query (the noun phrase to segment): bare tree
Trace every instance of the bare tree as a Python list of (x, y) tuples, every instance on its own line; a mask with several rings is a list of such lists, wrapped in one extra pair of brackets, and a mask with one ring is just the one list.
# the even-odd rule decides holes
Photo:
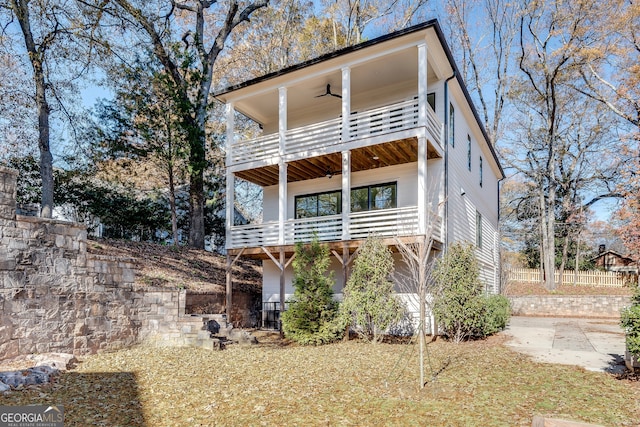
[(582, 49), (591, 42), (595, 35), (589, 24), (589, 17), (592, 9), (597, 7), (596, 2), (565, 3), (538, 1), (526, 4), (520, 19), (520, 50), (518, 65), (523, 77), (517, 84), (512, 92), (514, 102), (519, 103), (521, 112), (526, 113), (521, 119), (521, 124), (526, 131), (520, 136), (527, 148), (521, 149), (521, 162), (529, 177), (536, 185), (542, 253), (542, 260), (545, 276), (545, 286), (549, 289), (555, 289), (555, 237), (556, 233), (555, 214), (559, 181), (556, 172), (560, 163), (559, 156), (564, 153), (563, 128), (569, 104), (562, 103), (571, 98), (567, 82), (573, 80), (587, 60)]
[[(91, 30), (95, 24), (75, 0), (12, 0), (0, 4), (0, 12), (4, 12), (7, 21), (3, 27), (5, 37), (19, 37), (24, 45), (24, 53), (31, 68), (33, 104), (37, 113), (38, 145), (40, 157), (40, 172), (42, 184), (41, 216), (51, 218), (54, 200), (53, 159), (50, 141), (52, 132), (51, 123), (52, 114), (55, 110), (64, 117), (68, 125), (68, 132), (72, 133), (74, 126), (72, 109), (77, 107), (64, 102), (65, 93), (76, 91), (74, 83), (88, 70), (92, 56)], [(19, 35), (10, 33), (16, 20), (20, 30)]]
[[(425, 387), (424, 356), (426, 344), (425, 340), (427, 319), (427, 312), (432, 313), (430, 298), (434, 285), (432, 274), (435, 258), (432, 253), (433, 239), (421, 235), (421, 241), (409, 243), (404, 242), (400, 238), (396, 238), (396, 245), (401, 255), (406, 268), (402, 270), (396, 270), (395, 277), (400, 290), (413, 298), (417, 297), (416, 303), (411, 305), (417, 305), (419, 314), (417, 333), (419, 342), (419, 374), (420, 388)], [(432, 335), (437, 335), (435, 320), (431, 314), (430, 325)]]
[(461, 71), (470, 91), (478, 101), (484, 124), (492, 142), (496, 143), (501, 137), (502, 115), (505, 106), (514, 64), (513, 59), (515, 55), (514, 49), (518, 32), (518, 22), (517, 17), (520, 12), (517, 2), (512, 2), (501, 0), (448, 0), (446, 4), (447, 19), (445, 23), (450, 29), (454, 53), (458, 56)]

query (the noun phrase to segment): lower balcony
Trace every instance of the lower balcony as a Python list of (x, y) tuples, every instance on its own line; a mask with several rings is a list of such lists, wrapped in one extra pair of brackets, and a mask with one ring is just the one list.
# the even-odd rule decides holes
[[(292, 245), (298, 242), (309, 242), (316, 236), (322, 242), (332, 242), (346, 240), (360, 240), (365, 239), (371, 234), (386, 238), (395, 237), (413, 236), (418, 234), (418, 210), (416, 206), (349, 213), (348, 233), (344, 239), (343, 234), (343, 226), (342, 215), (331, 215), (319, 217), (287, 220), (284, 225), (284, 245)], [(232, 227), (230, 231), (230, 239), (227, 243), (227, 249), (253, 248), (280, 245), (279, 238), (279, 225), (277, 221), (273, 221), (260, 224), (251, 224)], [(435, 241), (442, 242), (442, 217), (436, 216), (427, 228), (432, 230), (431, 234)]]

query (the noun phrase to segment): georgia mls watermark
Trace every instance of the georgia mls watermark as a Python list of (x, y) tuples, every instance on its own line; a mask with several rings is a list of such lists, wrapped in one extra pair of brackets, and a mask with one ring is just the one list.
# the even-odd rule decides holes
[(63, 406), (31, 405), (27, 406), (0, 406), (0, 427), (64, 427), (64, 410)]

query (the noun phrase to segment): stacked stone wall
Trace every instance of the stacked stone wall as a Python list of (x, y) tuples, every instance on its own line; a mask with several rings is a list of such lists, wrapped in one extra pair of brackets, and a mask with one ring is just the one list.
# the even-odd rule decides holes
[(561, 317), (606, 318), (619, 318), (621, 309), (626, 306), (630, 305), (630, 297), (626, 296), (608, 296), (604, 295), (600, 296), (525, 296), (509, 297), (513, 316), (538, 316)]
[(50, 352), (68, 352), (76, 354), (85, 354), (126, 347), (149, 339), (153, 340), (153, 336), (179, 332), (178, 318), (184, 314), (185, 291), (140, 287), (135, 284), (136, 266), (133, 259), (87, 254), (87, 229), (82, 225), (53, 220), (16, 215), (16, 184), (17, 172), (11, 169), (0, 167), (0, 359), (26, 354)]

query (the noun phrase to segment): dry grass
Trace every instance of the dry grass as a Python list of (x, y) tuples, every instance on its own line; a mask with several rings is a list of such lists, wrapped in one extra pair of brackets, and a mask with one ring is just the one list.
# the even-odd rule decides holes
[(439, 372), (422, 391), (417, 386), (417, 347), (405, 344), (367, 344), (354, 341), (318, 347), (303, 347), (262, 338), (267, 344), (252, 348), (232, 346), (221, 352), (192, 349), (164, 349), (141, 347), (86, 357), (76, 369), (61, 376), (55, 384), (43, 388), (10, 393), (3, 398), (4, 406), (32, 403), (65, 405), (65, 426), (257, 426), (261, 425), (402, 426), (530, 426), (533, 415), (540, 414), (612, 426), (637, 425), (640, 420), (640, 388), (637, 382), (567, 366), (533, 363), (527, 357), (505, 348), (499, 335), (488, 340), (457, 345), (439, 340), (428, 345), (428, 372)]
[[(184, 288), (196, 291), (200, 290), (225, 292), (225, 273), (226, 261), (225, 257), (211, 252), (184, 247), (177, 247), (150, 243), (111, 239), (90, 240), (86, 246), (89, 253), (100, 255), (127, 257), (134, 260), (138, 270), (136, 277), (136, 284), (157, 287)], [(234, 289), (250, 292), (261, 292), (262, 270), (261, 264), (247, 260), (241, 260), (233, 266)]]

